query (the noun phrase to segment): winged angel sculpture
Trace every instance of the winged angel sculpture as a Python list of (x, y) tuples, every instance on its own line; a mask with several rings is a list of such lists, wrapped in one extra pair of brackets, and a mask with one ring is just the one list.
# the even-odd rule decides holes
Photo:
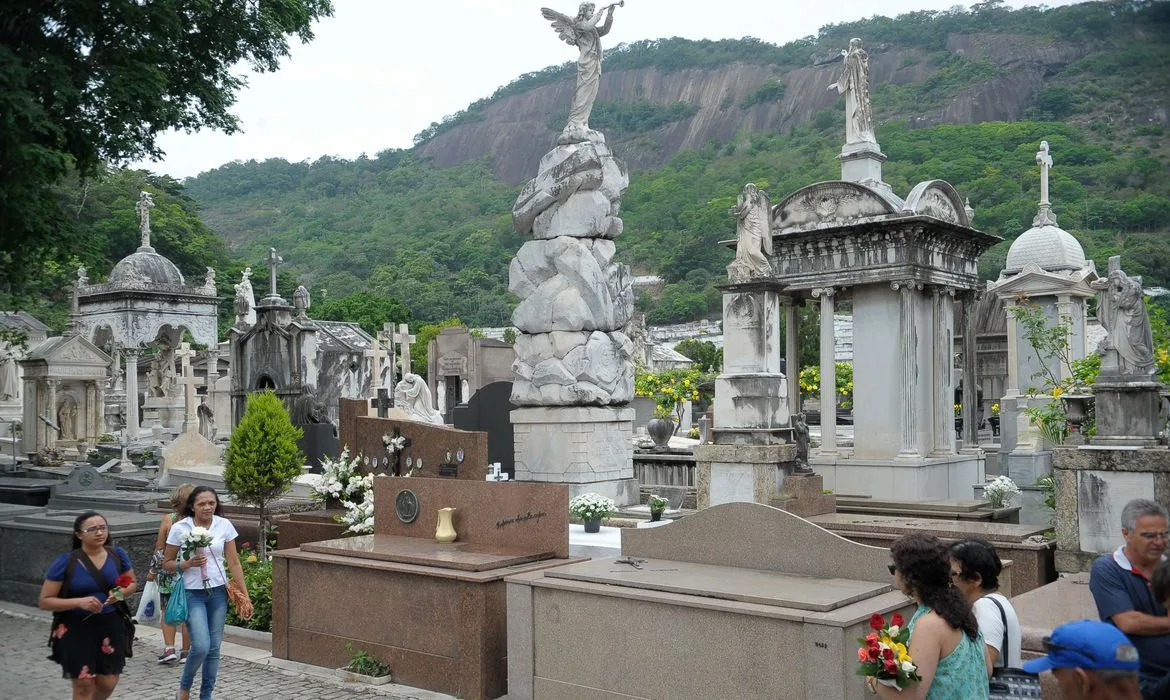
[[(599, 40), (611, 30), (614, 7), (624, 6), (624, 0), (595, 10), (594, 2), (581, 3), (576, 17), (570, 17), (548, 8), (541, 8), (542, 16), (550, 22), (560, 38), (568, 44), (579, 48), (576, 87), (567, 123), (558, 139), (558, 144), (569, 144), (601, 139), (601, 134), (588, 128), (588, 121), (598, 90), (601, 68), (602, 53)], [(598, 26), (604, 16), (604, 23)]]

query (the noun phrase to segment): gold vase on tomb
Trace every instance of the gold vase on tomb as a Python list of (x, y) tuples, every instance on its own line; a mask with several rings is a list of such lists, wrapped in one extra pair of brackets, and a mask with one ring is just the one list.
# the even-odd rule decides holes
[(438, 519), (435, 537), (437, 542), (442, 543), (449, 543), (455, 541), (457, 537), (453, 524), (453, 514), (456, 509), (449, 507), (447, 508), (442, 508), (438, 510)]

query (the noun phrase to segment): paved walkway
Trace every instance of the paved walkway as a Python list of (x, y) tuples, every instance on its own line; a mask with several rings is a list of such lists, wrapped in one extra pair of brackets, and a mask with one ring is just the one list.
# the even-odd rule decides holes
[[(344, 683), (325, 669), (273, 658), (267, 650), (225, 641), (216, 690), (216, 699), (299, 700), (346, 700), (359, 697), (390, 698), (396, 700), (450, 700), (451, 696), (394, 684), (376, 687)], [(47, 660), (47, 638), (50, 614), (35, 608), (0, 602), (0, 698), (7, 700), (44, 700), (69, 697), (69, 682), (61, 678), (60, 667)], [(156, 628), (140, 625), (135, 646), (136, 656), (130, 659), (113, 696), (114, 700), (172, 700), (178, 687), (180, 665), (157, 665), (156, 658), (161, 646), (161, 632)], [(200, 679), (197, 675), (193, 691), (197, 691)]]

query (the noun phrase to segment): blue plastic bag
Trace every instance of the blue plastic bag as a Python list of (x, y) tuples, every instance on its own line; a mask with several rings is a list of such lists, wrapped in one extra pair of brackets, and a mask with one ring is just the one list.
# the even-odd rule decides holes
[(167, 625), (176, 626), (186, 622), (188, 617), (187, 594), (180, 578), (176, 583), (171, 592), (164, 616), (164, 619)]

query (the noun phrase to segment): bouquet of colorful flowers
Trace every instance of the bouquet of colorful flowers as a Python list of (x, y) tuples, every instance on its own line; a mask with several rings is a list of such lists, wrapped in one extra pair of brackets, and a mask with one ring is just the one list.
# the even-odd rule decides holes
[[(207, 549), (204, 555), (209, 558), (211, 554), (212, 534), (205, 528), (196, 525), (191, 531), (184, 536), (181, 549), (184, 559), (192, 559), (202, 549)], [(201, 565), (202, 582), (206, 590), (210, 589), (206, 563)]]
[(894, 612), (888, 625), (883, 615), (877, 614), (871, 615), (870, 626), (873, 631), (857, 641), (862, 645), (857, 652), (860, 665), (857, 675), (875, 678), (876, 682), (900, 690), (921, 679), (917, 672), (917, 668), (908, 652), (910, 632), (905, 626), (903, 616)]

